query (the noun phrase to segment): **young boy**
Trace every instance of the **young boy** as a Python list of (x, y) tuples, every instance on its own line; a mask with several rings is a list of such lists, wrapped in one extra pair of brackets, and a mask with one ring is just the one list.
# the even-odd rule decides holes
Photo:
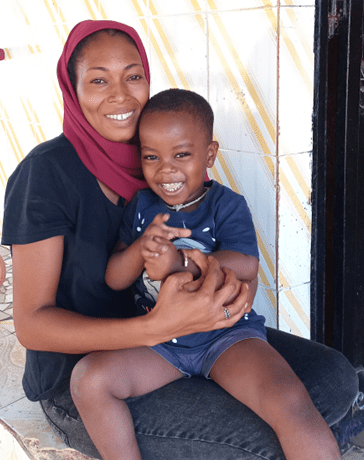
[[(213, 254), (222, 266), (233, 269), (240, 280), (253, 281), (258, 273), (258, 249), (252, 219), (244, 197), (213, 181), (204, 182), (207, 167), (213, 167), (219, 144), (212, 140), (213, 114), (210, 106), (202, 97), (192, 92), (174, 89), (162, 92), (150, 99), (141, 115), (139, 131), (143, 172), (150, 189), (138, 192), (127, 208), (123, 225), (120, 230), (121, 250), (110, 258), (105, 278), (112, 289), (123, 289), (135, 282), (136, 302), (140, 313), (144, 314), (153, 308), (159, 287), (154, 280), (163, 282), (170, 274), (179, 271), (191, 271), (195, 280), (200, 274), (200, 269), (189, 257), (191, 249)], [(135, 438), (132, 421), (124, 400), (128, 397), (142, 395), (184, 376), (198, 375), (211, 378), (237, 399), (252, 409), (275, 430), (287, 459), (303, 460), (324, 459), (340, 459), (340, 454), (332, 433), (312, 403), (304, 387), (283, 358), (267, 343), (263, 317), (250, 310), (232, 327), (175, 338), (169, 342), (150, 347), (111, 352), (106, 360), (88, 355), (86, 369), (97, 375), (97, 389), (92, 400), (74, 391), (73, 396), (88, 431), (104, 460), (120, 459), (140, 460), (141, 456)], [(107, 440), (94, 415), (101, 413), (108, 414)], [(229, 308), (224, 308), (226, 319), (230, 318)], [(177, 227), (186, 229), (178, 232), (179, 238), (175, 239)]]

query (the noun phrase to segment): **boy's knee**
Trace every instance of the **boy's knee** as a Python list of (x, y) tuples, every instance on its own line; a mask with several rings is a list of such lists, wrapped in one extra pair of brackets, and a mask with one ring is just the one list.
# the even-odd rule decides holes
[(273, 416), (273, 425), (276, 421), (279, 425), (281, 419), (295, 421), (298, 423), (305, 423), (316, 418), (318, 414), (303, 384), (299, 384), (292, 383), (287, 385), (282, 386), (281, 390), (273, 397), (272, 397), (269, 405), (269, 409), (267, 408)]
[(72, 398), (76, 405), (86, 399), (89, 401), (94, 397), (98, 397), (101, 392), (105, 390), (104, 377), (101, 367), (91, 354), (81, 359), (75, 366), (72, 372), (70, 382), (70, 389)]
[(313, 405), (311, 400), (306, 390), (303, 385), (290, 385), (283, 398), (288, 411), (292, 412), (293, 414), (297, 413), (298, 415), (302, 415), (306, 412), (305, 408), (309, 408), (312, 409)]

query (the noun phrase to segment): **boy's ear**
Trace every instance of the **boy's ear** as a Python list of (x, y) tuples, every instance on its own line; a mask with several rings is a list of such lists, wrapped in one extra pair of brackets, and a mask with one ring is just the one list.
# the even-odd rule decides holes
[(210, 168), (213, 166), (216, 158), (219, 147), (219, 143), (216, 141), (212, 141), (209, 145), (207, 149), (207, 167)]

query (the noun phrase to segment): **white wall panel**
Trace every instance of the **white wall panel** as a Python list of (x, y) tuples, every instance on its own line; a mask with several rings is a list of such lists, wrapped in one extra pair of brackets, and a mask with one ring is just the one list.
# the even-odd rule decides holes
[(127, 23), (138, 31), (145, 45), (151, 66), (151, 94), (173, 86), (193, 90), (208, 98), (215, 112), (215, 138), (220, 142), (220, 150), (216, 164), (209, 175), (245, 196), (251, 209), (257, 230), (260, 252), (259, 288), (254, 307), (266, 316), (268, 325), (308, 337), (310, 308), (309, 299), (310, 284), (311, 180), (313, 65), (314, 0), (166, 0), (8, 0), (3, 3), (0, 18), (0, 48), (5, 49), (6, 59), (0, 62), (1, 83), (0, 90), (0, 195), (4, 194), (6, 181), (18, 162), (36, 145), (59, 134), (62, 128), (62, 100), (56, 77), (56, 65), (68, 33), (77, 22), (86, 19), (111, 19)]

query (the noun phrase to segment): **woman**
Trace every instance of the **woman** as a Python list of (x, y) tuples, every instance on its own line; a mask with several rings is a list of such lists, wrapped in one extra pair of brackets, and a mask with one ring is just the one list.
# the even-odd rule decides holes
[[(112, 21), (85, 21), (75, 27), (68, 38), (58, 65), (58, 76), (64, 99), (64, 134), (35, 148), (22, 162), (11, 177), (7, 186), (2, 244), (12, 245), (14, 290), (14, 318), (18, 339), (28, 349), (23, 385), (28, 399), (40, 402), (51, 424), (67, 444), (93, 457), (99, 457), (86, 432), (70, 397), (69, 382), (72, 368), (84, 354), (98, 350), (113, 350), (160, 343), (179, 335), (230, 326), (240, 318), (247, 302), (251, 305), (256, 286), (241, 285), (230, 271), (223, 273), (212, 258), (203, 270), (205, 280), (199, 290), (190, 293), (182, 286), (191, 279), (185, 274), (172, 275), (164, 284), (152, 315), (133, 317), (132, 301), (128, 293), (111, 291), (104, 282), (105, 267), (116, 240), (125, 205), (139, 188), (144, 187), (134, 140), (139, 115), (149, 96), (149, 69), (144, 49), (136, 32), (129, 27)], [(275, 435), (261, 420), (210, 382), (196, 379), (178, 381), (150, 394), (128, 401), (142, 455), (144, 459), (231, 458), (284, 458)], [(342, 397), (341, 389), (328, 391), (323, 377), (339, 379), (356, 374), (342, 356), (325, 348), (275, 331), (270, 331), (272, 343), (288, 361), (309, 389), (311, 397), (329, 424), (340, 419), (348, 410), (357, 392), (355, 382)], [(221, 305), (231, 295), (237, 299), (228, 307), (232, 318), (227, 320)], [(330, 402), (341, 397), (341, 406), (331, 409)], [(223, 288), (215, 293), (216, 286), (223, 276), (225, 280)], [(175, 236), (184, 237), (183, 229), (174, 229)], [(312, 369), (318, 370), (316, 377), (309, 376)], [(183, 316), (177, 306), (183, 304)], [(209, 406), (213, 399), (214, 412)]]

